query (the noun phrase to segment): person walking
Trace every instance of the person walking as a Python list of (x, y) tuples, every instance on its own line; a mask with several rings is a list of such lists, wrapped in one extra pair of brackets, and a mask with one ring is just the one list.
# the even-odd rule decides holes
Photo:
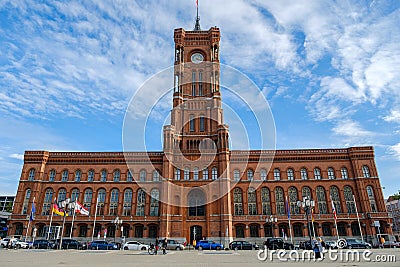
[(162, 245), (163, 255), (167, 254), (166, 253), (167, 245), (167, 238), (164, 238), (163, 243), (162, 241)]
[(158, 238), (156, 238), (155, 243), (155, 250), (154, 255), (157, 255), (159, 246), (159, 242)]

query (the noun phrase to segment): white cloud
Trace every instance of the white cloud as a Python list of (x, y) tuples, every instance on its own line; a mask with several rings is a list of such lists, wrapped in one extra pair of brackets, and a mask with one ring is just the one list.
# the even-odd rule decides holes
[(10, 154), (9, 157), (12, 158), (20, 160), (24, 160), (24, 155), (22, 154), (12, 153), (14, 154)]
[(389, 150), (394, 157), (399, 161), (400, 161), (400, 143), (398, 143), (394, 145), (389, 147)]
[(385, 116), (383, 119), (388, 122), (392, 122), (399, 123), (400, 125), (400, 111), (398, 110), (391, 110), (389, 115)]
[(333, 129), (333, 131), (336, 135), (350, 137), (350, 138), (354, 138), (367, 137), (375, 135), (374, 133), (364, 129), (362, 127), (359, 122), (353, 121), (348, 120), (346, 121), (342, 121), (336, 124), (336, 125)]

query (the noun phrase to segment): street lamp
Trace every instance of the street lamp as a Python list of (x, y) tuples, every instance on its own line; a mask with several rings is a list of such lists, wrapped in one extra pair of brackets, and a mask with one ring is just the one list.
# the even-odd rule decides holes
[(277, 223), (277, 217), (272, 215), (270, 215), (270, 216), (266, 218), (266, 221), (267, 223), (271, 223), (272, 235), (273, 238), (274, 236), (274, 223)]
[[(309, 196), (305, 196), (304, 198), (303, 196), (303, 201), (298, 200), (297, 202), (297, 206), (300, 208), (303, 208), (306, 214), (307, 220), (308, 230), (310, 241), (310, 245), (312, 241), (311, 230), (309, 220), (309, 215), (311, 208), (315, 207), (315, 201), (310, 198)], [(314, 229), (313, 230), (314, 232)]]
[(59, 205), (60, 210), (62, 210), (64, 214), (64, 216), (63, 221), (61, 234), (60, 241), (59, 249), (61, 250), (62, 246), (63, 236), (65, 221), (66, 216), (69, 211), (74, 208), (74, 205), (73, 201), (72, 203), (70, 198), (66, 198), (65, 200), (59, 202), (58, 207)]
[[(116, 237), (117, 229), (118, 229), (121, 224), (122, 226), (123, 221), (121, 218), (120, 220), (118, 216), (111, 222), (113, 222), (115, 226), (114, 241), (115, 243), (116, 241)], [(121, 230), (122, 232), (122, 227)]]

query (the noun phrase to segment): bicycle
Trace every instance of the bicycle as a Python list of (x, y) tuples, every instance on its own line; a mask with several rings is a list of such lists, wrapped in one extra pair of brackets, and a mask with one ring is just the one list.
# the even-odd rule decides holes
[(154, 245), (152, 244), (151, 243), (148, 249), (148, 254), (151, 255), (157, 254), (157, 251)]

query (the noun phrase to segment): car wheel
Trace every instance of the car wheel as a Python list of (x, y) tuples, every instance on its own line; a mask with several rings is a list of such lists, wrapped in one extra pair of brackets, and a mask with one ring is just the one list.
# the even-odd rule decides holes
[(177, 250), (182, 250), (182, 248), (178, 246), (176, 249)]
[(142, 247), (141, 249), (142, 251), (146, 250), (146, 247)]
[(221, 250), (221, 247), (218, 246), (216, 249), (217, 250)]
[(351, 249), (352, 249), (352, 246), (349, 246), (346, 248)]
[(122, 248), (125, 250), (129, 250), (129, 248), (127, 247)]
[(20, 249), (21, 247), (20, 243), (19, 245), (18, 243), (16, 246), (17, 249)]
[(91, 248), (91, 250), (95, 250), (96, 249), (93, 245)]

